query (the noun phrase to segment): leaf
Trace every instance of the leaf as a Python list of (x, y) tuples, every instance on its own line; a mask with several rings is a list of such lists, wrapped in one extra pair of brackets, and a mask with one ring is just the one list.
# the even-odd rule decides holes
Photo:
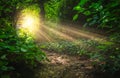
[(74, 10), (80, 10), (82, 8), (79, 6), (77, 6), (72, 9)]
[(2, 65), (1, 70), (6, 71), (8, 70), (8, 67), (7, 66), (3, 66)]
[(86, 11), (83, 13), (87, 16), (88, 16), (92, 13), (90, 11)]
[(1, 58), (1, 59), (5, 60), (3, 59), (7, 59), (6, 56), (7, 55), (2, 55)]
[(77, 6), (72, 9), (75, 10), (79, 12), (84, 12), (85, 10), (86, 9), (80, 6)]
[(84, 6), (89, 0), (81, 0), (79, 4), (80, 6)]
[(74, 15), (73, 19), (74, 21), (77, 20), (77, 19), (79, 15), (77, 14), (75, 15)]
[(27, 52), (27, 49), (23, 48), (21, 48), (22, 53), (23, 52)]
[(0, 39), (3, 38), (7, 38), (9, 36), (4, 35), (0, 35)]
[(92, 20), (92, 18), (88, 18), (87, 21), (88, 22)]

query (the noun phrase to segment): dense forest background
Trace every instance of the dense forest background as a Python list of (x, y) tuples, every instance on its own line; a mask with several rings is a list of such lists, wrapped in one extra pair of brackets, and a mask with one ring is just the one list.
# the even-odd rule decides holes
[[(0, 0), (0, 78), (12, 78), (12, 77), (15, 73), (11, 71), (15, 70), (15, 65), (18, 64), (25, 64), (31, 67), (31, 68), (36, 66), (38, 62), (45, 60), (47, 60), (47, 58), (45, 54), (36, 43), (34, 37), (29, 34), (25, 33), (24, 31), (20, 29), (16, 29), (16, 24), (17, 18), (18, 20), (17, 14), (19, 15), (20, 11), (25, 9), (29, 7), (27, 6), (33, 6), (28, 8), (34, 10), (35, 10), (36, 16), (38, 13), (42, 16), (38, 17), (41, 18), (42, 22), (48, 22), (48, 21), (56, 23), (68, 22), (82, 24), (82, 27), (88, 27), (103, 31), (103, 34), (105, 34), (110, 42), (105, 42), (98, 44), (94, 44), (94, 42), (89, 46), (93, 46), (99, 49), (94, 52), (89, 52), (83, 51), (83, 48), (78, 54), (82, 55), (86, 55), (90, 58), (98, 60), (94, 62), (95, 67), (102, 72), (107, 72), (114, 73), (119, 71), (120, 69), (120, 29), (120, 0)], [(18, 31), (22, 32), (23, 35), (21, 36), (18, 35)], [(70, 49), (71, 53), (75, 51), (71, 50)], [(68, 49), (65, 50), (69, 50), (69, 47)], [(74, 48), (73, 45), (72, 48)], [(71, 45), (73, 44), (68, 44)]]

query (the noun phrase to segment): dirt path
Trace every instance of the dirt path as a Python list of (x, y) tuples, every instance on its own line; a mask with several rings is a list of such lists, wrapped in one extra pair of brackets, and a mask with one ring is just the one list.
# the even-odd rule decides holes
[(95, 71), (95, 70), (92, 64), (92, 60), (91, 60), (85, 56), (81, 56), (73, 55), (64, 54), (53, 52), (46, 52), (47, 56), (49, 60), (50, 61), (46, 61), (42, 62), (42, 65), (38, 66), (39, 67), (34, 70), (35, 75), (34, 78), (120, 78), (119, 73), (119, 72), (113, 75), (113, 74), (101, 72)]
[(36, 71), (36, 78), (92, 78), (92, 75), (90, 74), (92, 70), (92, 68), (91, 61), (85, 57), (76, 56), (72, 56), (70, 55), (57, 53), (51, 52), (46, 52), (47, 55), (49, 60), (51, 61), (47, 62), (49, 61), (43, 62), (43, 67), (40, 66), (40, 68), (38, 68), (34, 71)]

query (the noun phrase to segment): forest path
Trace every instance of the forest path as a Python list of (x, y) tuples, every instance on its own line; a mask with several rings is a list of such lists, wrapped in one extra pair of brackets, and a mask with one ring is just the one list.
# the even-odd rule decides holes
[[(43, 66), (42, 68), (41, 65), (39, 69), (39, 65), (35, 71), (36, 71), (36, 78), (68, 78), (99, 78), (98, 76), (96, 77), (93, 74), (92, 60), (90, 60), (87, 56), (71, 55), (65, 54), (64, 52), (62, 53), (57, 52), (49, 50), (45, 51), (47, 56), (49, 60), (49, 63), (48, 61), (44, 62), (42, 62)], [(41, 28), (41, 30), (37, 35), (38, 39), (36, 40), (39, 42), (59, 42), (61, 40), (66, 40), (72, 42), (78, 43), (80, 39), (87, 40), (92, 40), (98, 43), (102, 43), (107, 42), (107, 38), (102, 31), (97, 31), (97, 32), (93, 29), (89, 28), (85, 28), (78, 25), (70, 24), (58, 24), (50, 23), (45, 25), (44, 24)], [(83, 42), (79, 44), (87, 44)]]
[[(107, 36), (104, 33), (104, 32), (97, 30), (96, 32), (96, 29), (82, 27), (80, 24), (75, 24), (67, 23), (61, 24), (51, 23), (47, 23), (45, 24), (41, 24), (40, 30), (38, 32), (37, 30), (36, 39), (37, 37), (36, 42), (45, 53), (46, 51), (47, 58), (48, 56), (49, 61), (44, 61), (40, 62), (36, 68), (32, 69), (32, 70), (21, 65), (16, 68), (18, 68), (18, 72), (22, 74), (20, 78), (111, 78), (103, 75), (104, 74), (100, 75), (95, 75), (94, 72), (94, 68), (92, 64), (93, 62), (94, 61), (90, 59), (86, 56), (75, 55), (69, 54), (71, 52), (75, 50), (76, 52), (76, 47), (74, 46), (79, 46), (81, 49), (80, 45), (81, 46), (88, 50), (89, 49), (90, 49), (90, 52), (92, 52), (91, 50), (94, 50), (95, 48), (90, 44), (93, 43), (94, 46), (96, 46), (96, 43), (100, 43), (98, 44), (105, 43), (111, 43), (107, 40)], [(45, 46), (48, 42), (47, 47), (44, 47), (44, 44)], [(51, 43), (53, 46), (49, 47)], [(63, 48), (62, 48), (61, 47), (61, 43), (62, 45)], [(90, 43), (89, 41), (93, 40)], [(57, 50), (52, 50), (52, 49), (56, 49)], [(60, 50), (61, 50), (61, 52), (59, 52)], [(42, 49), (41, 47), (42, 44)], [(50, 49), (45, 49), (48, 48)], [(59, 43), (60, 41), (60, 45)], [(95, 41), (95, 45), (94, 43)], [(89, 43), (90, 45), (88, 45)], [(73, 46), (70, 46), (71, 45)], [(91, 48), (92, 46), (92, 49)], [(64, 53), (63, 51), (64, 50)]]
[(93, 68), (91, 64), (92, 64), (90, 59), (86, 58), (88, 57), (81, 56), (83, 57), (77, 56), (73, 56), (65, 54), (58, 53), (52, 52), (46, 52), (47, 56), (50, 61), (48, 63), (48, 61), (41, 63), (44, 65), (42, 65), (43, 67), (40, 66), (40, 69), (38, 65), (38, 67), (35, 71), (36, 75), (36, 78), (42, 78), (40, 77), (45, 78), (93, 78), (91, 73), (92, 73)]

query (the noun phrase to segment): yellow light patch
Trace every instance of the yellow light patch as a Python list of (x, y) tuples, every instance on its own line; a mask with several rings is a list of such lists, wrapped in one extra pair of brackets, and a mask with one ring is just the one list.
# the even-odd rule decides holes
[(28, 30), (30, 34), (31, 33), (35, 33), (39, 28), (40, 24), (39, 22), (40, 22), (39, 18), (31, 15), (32, 16), (28, 15), (30, 16), (26, 15), (27, 16), (23, 17), (23, 20), (21, 21), (23, 21), (21, 25), (22, 28)]
[(20, 33), (25, 33), (30, 35), (35, 36), (35, 34), (39, 31), (40, 27), (40, 11), (39, 7), (35, 5), (36, 6), (31, 6), (22, 10), (18, 16), (17, 24), (17, 28), (23, 31), (21, 32), (22, 31), (18, 32), (18, 36)]
[(27, 29), (28, 25), (30, 28), (34, 23), (34, 18), (31, 16), (26, 16), (24, 20), (24, 25)]

